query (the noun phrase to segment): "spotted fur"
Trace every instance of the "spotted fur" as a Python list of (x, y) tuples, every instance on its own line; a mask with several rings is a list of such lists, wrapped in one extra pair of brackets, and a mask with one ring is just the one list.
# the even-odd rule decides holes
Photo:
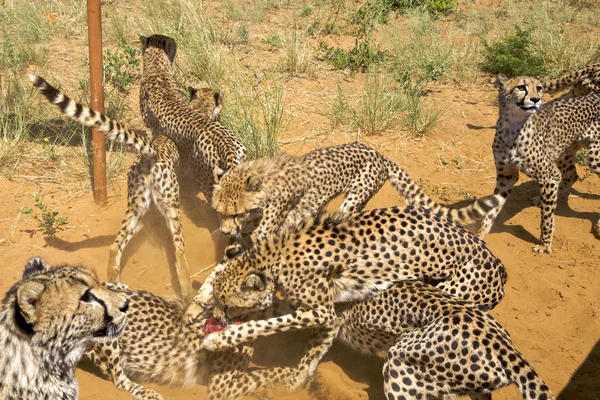
[[(180, 213), (180, 191), (177, 173), (181, 160), (179, 151), (173, 142), (166, 136), (160, 136), (151, 142), (147, 141), (150, 134), (144, 137), (88, 107), (76, 102), (49, 84), (42, 78), (32, 75), (31, 78), (34, 85), (51, 103), (56, 104), (63, 113), (86, 126), (93, 126), (104, 132), (108, 139), (130, 144), (136, 142), (139, 146), (133, 146), (140, 153), (128, 171), (128, 205), (121, 229), (110, 249), (107, 270), (107, 280), (119, 282), (120, 278), (122, 256), (126, 246), (137, 232), (142, 228), (141, 220), (153, 202), (165, 218), (172, 238), (176, 254), (176, 270), (182, 297), (189, 300), (193, 294), (189, 277), (188, 263), (184, 251), (184, 241)], [(221, 105), (215, 100), (222, 97), (219, 93), (202, 90), (190, 102), (190, 106), (198, 109), (197, 118), (208, 121), (218, 117)], [(213, 109), (208, 108), (212, 101)]]
[(576, 71), (563, 74), (562, 76), (554, 80), (543, 81), (542, 84), (544, 88), (547, 92), (554, 92), (568, 87), (572, 87), (571, 94), (575, 97), (584, 96), (592, 92), (600, 92), (600, 63), (598, 64), (592, 64)]
[[(550, 400), (555, 398), (545, 383), (519, 351), (515, 349), (508, 333), (484, 308), (459, 299), (433, 286), (417, 281), (404, 281), (396, 284), (376, 297), (350, 306), (349, 310), (341, 311), (336, 330), (338, 339), (363, 354), (371, 354), (386, 358), (383, 370), (385, 399), (392, 400), (452, 398), (457, 395), (470, 395), (472, 399), (492, 399), (491, 392), (511, 384), (516, 384), (523, 398), (529, 400)], [(310, 369), (316, 367), (316, 362), (327, 349), (327, 345), (312, 350), (314, 358), (304, 357), (295, 376), (311, 375)]]
[[(499, 93), (499, 118), (493, 145), (493, 150), (497, 174), (496, 187), (494, 193), (498, 206), (493, 208), (484, 218), (478, 235), (482, 239), (490, 230), (497, 216), (511, 193), (512, 188), (518, 179), (519, 171), (538, 181), (540, 190), (540, 198), (538, 202), (541, 208), (541, 244), (533, 248), (534, 252), (551, 253), (554, 228), (554, 214), (559, 197), (567, 198), (572, 185), (578, 178), (575, 166), (576, 154), (579, 148), (587, 146), (590, 169), (600, 175), (600, 93), (594, 92), (586, 96), (556, 101), (547, 106), (540, 108), (543, 92), (542, 83), (535, 77), (518, 77), (510, 79), (500, 75), (496, 83)], [(593, 229), (596, 234), (600, 234), (600, 223), (596, 223)]]
[(214, 188), (213, 206), (221, 216), (220, 232), (237, 237), (238, 249), (228, 250), (229, 256), (260, 241), (281, 231), (294, 226), (304, 219), (313, 216), (334, 197), (342, 193), (346, 195), (339, 211), (350, 214), (359, 213), (388, 179), (411, 205), (426, 207), (461, 224), (471, 223), (481, 218), (498, 203), (491, 195), (461, 209), (453, 210), (437, 204), (395, 163), (368, 146), (356, 142), (323, 148), (298, 157), (283, 154), (245, 163), (227, 172)]
[(2, 346), (0, 353), (0, 398), (6, 400), (74, 400), (78, 398), (78, 387), (75, 375), (75, 369), (82, 354), (92, 344), (118, 337), (122, 333), (126, 323), (127, 300), (121, 295), (101, 287), (94, 273), (82, 266), (63, 266), (52, 268), (41, 258), (32, 258), (26, 264), (23, 278), (10, 289), (3, 300), (0, 315), (0, 342)]
[(172, 65), (176, 52), (176, 44), (173, 39), (162, 35), (153, 35), (148, 37), (140, 36), (142, 50), (143, 70), (140, 91), (140, 107), (144, 123), (153, 135), (165, 135), (173, 141), (182, 155), (190, 158), (190, 166), (198, 186), (210, 203), (215, 174), (219, 175), (245, 161), (246, 157), (246, 149), (240, 141), (233, 133), (216, 121), (204, 118), (198, 111), (192, 108), (182, 100), (176, 84)]
[(128, 392), (137, 400), (163, 400), (160, 394), (133, 381), (144, 381), (174, 385), (186, 388), (208, 383), (208, 400), (237, 399), (259, 388), (280, 382), (284, 382), (291, 377), (294, 370), (287, 368), (277, 368), (249, 371), (247, 370), (253, 349), (251, 344), (246, 344), (221, 352), (207, 352), (202, 345), (204, 337), (204, 319), (190, 324), (183, 322), (182, 316), (187, 308), (178, 301), (170, 301), (145, 291), (135, 291), (122, 284), (109, 283), (105, 285), (128, 299), (130, 306), (127, 326), (122, 336), (110, 342), (97, 344), (85, 354), (120, 389)]
[(278, 332), (309, 328), (333, 329), (336, 324), (335, 304), (367, 299), (390, 287), (394, 282), (418, 279), (436, 281), (439, 288), (461, 299), (472, 301), (491, 309), (503, 298), (506, 273), (503, 265), (487, 248), (483, 242), (445, 218), (428, 209), (409, 207), (402, 209), (397, 207), (360, 213), (353, 220), (347, 216), (320, 217), (297, 229), (291, 229), (274, 238), (258, 243), (247, 251), (218, 268), (210, 284), (213, 295), (214, 315), (224, 321), (257, 309), (264, 309), (271, 304), (276, 291), (296, 308), (294, 312), (284, 316), (260, 321), (250, 321), (207, 336), (203, 344), (210, 350), (220, 350)]

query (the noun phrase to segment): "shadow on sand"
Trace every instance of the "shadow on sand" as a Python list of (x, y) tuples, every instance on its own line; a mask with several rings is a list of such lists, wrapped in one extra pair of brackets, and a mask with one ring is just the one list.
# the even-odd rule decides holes
[(559, 400), (596, 400), (600, 398), (600, 340), (598, 340), (588, 356), (575, 372), (572, 376), (566, 387), (560, 393), (557, 398)]

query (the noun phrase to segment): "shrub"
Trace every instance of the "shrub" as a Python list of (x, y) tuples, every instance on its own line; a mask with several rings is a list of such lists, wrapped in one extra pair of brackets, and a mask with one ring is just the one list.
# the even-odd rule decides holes
[(482, 65), (483, 70), (494, 74), (501, 73), (511, 76), (526, 75), (544, 75), (546, 71), (544, 60), (540, 57), (532, 53), (531, 48), (532, 44), (531, 39), (531, 29), (523, 30), (518, 26), (516, 26), (514, 35), (505, 36), (498, 41), (490, 45), (483, 38), (481, 39), (484, 46), (484, 61)]

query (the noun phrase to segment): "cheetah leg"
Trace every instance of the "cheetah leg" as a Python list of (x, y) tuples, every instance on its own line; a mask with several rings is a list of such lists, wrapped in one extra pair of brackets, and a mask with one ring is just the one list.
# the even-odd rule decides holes
[(287, 381), (292, 376), (293, 370), (290, 368), (277, 368), (263, 369), (252, 371), (247, 371), (249, 361), (252, 354), (252, 345), (243, 345), (227, 351), (212, 353), (209, 360), (210, 370), (210, 375), (208, 389), (208, 400), (226, 399), (238, 399), (246, 395), (259, 388)]
[(122, 254), (125, 248), (132, 238), (141, 228), (140, 221), (149, 209), (151, 197), (151, 190), (147, 182), (140, 164), (133, 165), (129, 171), (128, 188), (128, 206), (124, 220), (122, 222), (122, 227), (109, 251), (109, 259), (107, 269), (107, 281), (118, 281), (120, 278)]
[[(589, 165), (592, 171), (594, 171), (600, 177), (600, 129), (596, 128), (595, 132), (598, 137), (593, 139), (588, 146), (588, 155)], [(600, 220), (593, 226), (593, 233), (598, 237), (600, 237)]]
[[(490, 310), (500, 303), (504, 296), (504, 286), (506, 279), (506, 275), (503, 266), (493, 265), (489, 268), (481, 268), (481, 264), (475, 264), (472, 260), (469, 261), (459, 269), (455, 270), (447, 279), (437, 284), (437, 288), (453, 295), (463, 300), (469, 301), (483, 306)], [(471, 282), (475, 279), (475, 283), (465, 284), (465, 282)], [(479, 276), (479, 278), (474, 277)]]
[[(562, 176), (559, 188), (558, 197), (558, 201), (567, 200), (572, 186), (577, 180), (578, 176), (575, 164), (576, 154), (576, 150), (562, 155), (557, 162), (558, 167)], [(541, 201), (541, 196), (537, 196), (532, 199), (532, 204), (537, 207), (540, 207)]]
[(94, 345), (91, 350), (87, 351), (85, 354), (101, 371), (104, 375), (108, 376), (116, 387), (129, 393), (137, 400), (163, 400), (162, 396), (156, 392), (131, 381), (126, 375), (123, 367), (120, 362), (118, 340), (107, 343), (102, 343)]
[[(279, 317), (265, 320), (249, 321), (239, 325), (233, 325), (222, 331), (210, 334), (206, 336), (203, 342), (203, 347), (210, 351), (220, 351), (246, 342), (255, 341), (258, 337), (269, 336), (281, 332), (317, 327), (326, 328), (331, 328), (335, 323), (335, 314), (334, 310), (323, 306), (319, 306), (311, 309), (298, 308), (292, 313)], [(326, 298), (323, 302), (327, 302)]]
[[(181, 291), (182, 299), (186, 302), (192, 299), (194, 295), (191, 284), (188, 263), (184, 251), (184, 240), (180, 213), (179, 208), (179, 184), (174, 170), (157, 171), (163, 176), (163, 180), (171, 183), (171, 192), (169, 193), (160, 187), (155, 187), (153, 193), (155, 197), (155, 201), (160, 211), (165, 218), (167, 222), (174, 245), (176, 256), (176, 270)], [(164, 179), (164, 174), (169, 174), (170, 178)], [(159, 182), (156, 176), (154, 182)]]
[[(403, 399), (431, 398), (440, 399), (463, 393), (472, 393), (480, 396), (475, 399), (485, 399), (484, 394), (479, 392), (486, 390), (494, 390), (508, 385), (511, 381), (509, 376), (502, 370), (495, 370), (488, 367), (486, 359), (487, 352), (479, 346), (479, 350), (474, 350), (470, 340), (466, 341), (462, 334), (467, 331), (460, 329), (453, 329), (458, 332), (449, 339), (439, 342), (436, 338), (440, 337), (440, 325), (436, 323), (420, 327), (401, 335), (396, 345), (390, 348), (385, 361), (383, 370), (385, 398), (398, 400)], [(480, 368), (468, 371), (475, 378), (469, 379), (459, 379), (454, 371), (460, 371), (475, 364)], [(459, 319), (451, 327), (459, 328), (463, 325), (459, 315), (454, 317)], [(454, 351), (448, 347), (451, 343), (459, 346)], [(468, 361), (467, 367), (460, 362)], [(452, 330), (449, 326), (447, 333)], [(439, 357), (444, 360), (439, 362)]]
[(497, 172), (496, 185), (494, 192), (495, 195), (498, 195), (499, 200), (499, 204), (485, 215), (478, 233), (478, 237), (482, 239), (489, 233), (498, 215), (512, 191), (513, 186), (517, 182), (519, 175), (519, 171), (513, 166), (502, 164), (497, 164), (496, 167)]
[(541, 244), (533, 247), (533, 252), (549, 254), (552, 252), (552, 241), (555, 223), (555, 215), (554, 215), (558, 200), (558, 190), (561, 179), (560, 171), (553, 165), (549, 164), (550, 172), (544, 176), (539, 180), (539, 184), (541, 197)]
[(367, 182), (354, 182), (350, 187), (342, 204), (339, 209), (340, 212), (352, 215), (359, 213), (364, 209), (368, 202), (381, 188), (386, 181), (378, 178), (382, 175), (375, 170), (373, 166), (370, 169), (374, 178), (373, 181)]
[(306, 351), (295, 371), (294, 376), (286, 382), (288, 390), (297, 390), (305, 387), (314, 374), (318, 365), (323, 357), (330, 349), (334, 340), (338, 335), (340, 328), (343, 323), (343, 319), (338, 316), (334, 327), (329, 329), (323, 328), (318, 328), (314, 330), (309, 340)]

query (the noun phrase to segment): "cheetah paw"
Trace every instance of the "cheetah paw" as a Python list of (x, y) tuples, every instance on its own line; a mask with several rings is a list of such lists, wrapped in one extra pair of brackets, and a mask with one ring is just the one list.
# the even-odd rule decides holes
[(293, 377), (287, 382), (286, 387), (288, 391), (293, 391), (303, 389), (307, 386), (311, 379), (309, 372), (305, 370), (295, 373)]
[(233, 346), (233, 345), (227, 343), (227, 340), (225, 335), (221, 333), (212, 333), (207, 335), (204, 339), (202, 343), (202, 347), (210, 351), (214, 352), (218, 351), (222, 351)]
[(552, 252), (551, 245), (537, 245), (532, 248), (532, 250), (534, 253), (545, 254), (551, 254)]

